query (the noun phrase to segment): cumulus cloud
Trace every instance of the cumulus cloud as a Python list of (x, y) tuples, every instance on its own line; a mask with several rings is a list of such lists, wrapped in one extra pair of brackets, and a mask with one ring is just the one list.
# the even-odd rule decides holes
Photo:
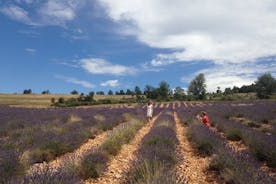
[(81, 67), (90, 73), (95, 74), (107, 74), (121, 76), (128, 75), (132, 75), (136, 73), (137, 72), (135, 68), (131, 67), (129, 67), (117, 64), (113, 64), (103, 59), (97, 58), (84, 58), (86, 59), (81, 59), (80, 63)]
[(216, 90), (218, 86), (223, 90), (228, 87), (231, 87), (236, 86), (240, 87), (243, 85), (249, 85), (255, 82), (258, 76), (262, 75), (263, 73), (268, 72), (272, 73), (272, 75), (276, 76), (276, 59), (275, 62), (271, 61), (267, 63), (260, 62), (256, 63), (249, 63), (231, 64), (227, 64), (215, 65), (214, 67), (205, 69), (198, 71), (195, 75), (191, 76), (185, 76), (181, 79), (183, 83), (184, 82), (189, 82), (193, 79), (196, 74), (202, 73), (204, 74), (206, 79), (207, 89), (209, 92), (214, 91)]
[(119, 81), (117, 80), (110, 80), (106, 81), (102, 83), (101, 82), (101, 86), (105, 86), (114, 87), (119, 86)]
[(257, 58), (276, 54), (276, 1), (271, 0), (255, 1), (225, 0), (210, 0), (202, 1), (176, 0), (172, 2), (167, 0), (154, 0), (150, 1), (142, 0), (132, 0), (134, 1), (119, 0), (115, 1), (111, 0), (98, 0), (106, 10), (107, 14), (112, 20), (126, 24), (130, 27), (128, 31), (121, 31), (125, 34), (131, 34), (135, 36), (142, 42), (152, 47), (176, 49), (179, 51), (164, 55), (169, 61), (173, 59), (182, 61), (203, 60), (212, 60), (217, 63), (226, 62), (224, 61), (237, 63), (255, 60)]
[(70, 77), (59, 75), (55, 75), (55, 78), (60, 79), (66, 82), (74, 84), (80, 85), (86, 88), (93, 88), (96, 86), (94, 85), (89, 82), (81, 80), (75, 79), (77, 78)]
[(180, 62), (209, 62), (213, 63), (208, 69), (199, 71), (192, 75), (183, 77), (182, 81), (186, 81), (192, 79), (197, 73), (204, 72), (207, 80), (207, 86), (209, 91), (214, 90), (218, 86), (223, 87), (238, 86), (250, 84), (256, 80), (257, 76), (265, 72), (272, 72), (276, 67), (271, 65), (265, 57), (269, 58), (276, 55), (276, 1), (270, 0), (257, 1), (223, 0), (209, 0), (201, 1), (177, 0), (173, 1), (165, 0), (135, 0), (131, 1), (121, 0), (98, 0), (110, 19), (123, 25), (120, 30), (121, 34), (134, 36), (141, 42), (151, 47), (156, 48), (168, 49), (172, 52), (161, 53), (157, 54), (152, 60), (143, 64), (144, 68), (149, 71), (159, 71), (169, 64)]

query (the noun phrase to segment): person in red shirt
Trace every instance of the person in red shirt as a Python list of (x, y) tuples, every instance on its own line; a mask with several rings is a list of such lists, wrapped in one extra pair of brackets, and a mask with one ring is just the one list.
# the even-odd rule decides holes
[(202, 111), (200, 115), (200, 117), (202, 121), (202, 124), (203, 122), (206, 126), (210, 127), (210, 122), (209, 117), (208, 117), (206, 112)]

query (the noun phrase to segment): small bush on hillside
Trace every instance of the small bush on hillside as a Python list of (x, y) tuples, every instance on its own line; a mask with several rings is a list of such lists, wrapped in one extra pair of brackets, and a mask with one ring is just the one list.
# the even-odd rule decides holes
[(242, 132), (240, 130), (236, 129), (228, 129), (226, 132), (226, 137), (228, 140), (235, 141), (240, 141), (242, 138)]

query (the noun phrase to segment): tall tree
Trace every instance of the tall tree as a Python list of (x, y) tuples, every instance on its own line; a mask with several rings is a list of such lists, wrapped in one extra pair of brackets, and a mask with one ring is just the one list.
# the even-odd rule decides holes
[(152, 86), (148, 85), (146, 85), (144, 91), (144, 95), (146, 95), (146, 97), (152, 99), (156, 99), (157, 97), (156, 89)]
[(135, 93), (133, 92), (129, 89), (128, 88), (125, 94), (128, 95), (133, 95)]
[(158, 89), (160, 97), (163, 99), (167, 99), (169, 95), (170, 90), (169, 85), (167, 82), (164, 81), (160, 82), (159, 87), (159, 91)]
[(188, 90), (188, 92), (193, 94), (194, 95), (196, 99), (201, 99), (199, 100), (205, 99), (206, 95), (206, 87), (204, 74), (201, 73), (197, 75), (190, 83)]
[(109, 90), (108, 93), (108, 95), (113, 95), (113, 91), (111, 90)]
[(99, 95), (104, 95), (105, 94), (104, 91), (97, 91), (96, 94)]
[(119, 93), (119, 95), (125, 95), (125, 94), (124, 90), (120, 90)]
[(270, 95), (274, 92), (276, 92), (276, 81), (274, 77), (269, 73), (266, 73), (259, 77), (256, 83), (256, 87), (257, 95), (258, 97), (263, 99), (264, 98), (269, 98)]
[(137, 97), (138, 96), (142, 95), (142, 93), (141, 89), (137, 86), (136, 85), (134, 90)]
[(175, 88), (174, 91), (173, 95), (175, 99), (179, 99), (178, 100), (182, 99), (182, 98), (184, 95), (184, 89), (179, 86)]

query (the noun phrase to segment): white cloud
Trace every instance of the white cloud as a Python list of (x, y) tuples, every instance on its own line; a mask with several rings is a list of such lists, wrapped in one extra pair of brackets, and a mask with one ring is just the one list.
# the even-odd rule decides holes
[(122, 66), (124, 65), (113, 64), (103, 59), (97, 58), (87, 58), (85, 59), (81, 59), (80, 63), (81, 67), (90, 73), (95, 74), (107, 74), (121, 76), (128, 75), (132, 75), (136, 73), (138, 71), (134, 68), (132, 67)]
[[(191, 61), (189, 60), (212, 60), (217, 63), (228, 62), (237, 63), (251, 61), (257, 58), (276, 54), (276, 1), (272, 0), (253, 1), (245, 0), (246, 1), (234, 0), (230, 1), (226, 0), (207, 0), (203, 1), (177, 0), (173, 1), (165, 0), (134, 0), (130, 1), (122, 0), (98, 0), (105, 8), (108, 15), (112, 20), (126, 25), (121, 32), (124, 34), (131, 34), (137, 37), (138, 40), (152, 47), (175, 49), (179, 51), (163, 55), (169, 60)], [(125, 31), (126, 27), (130, 29)]]
[(114, 87), (119, 86), (119, 81), (117, 80), (109, 80), (100, 84), (102, 85), (100, 86), (105, 86)]
[(30, 19), (27, 11), (20, 7), (15, 5), (11, 5), (7, 6), (0, 8), (0, 12), (4, 14), (10, 18), (14, 20), (22, 22), (29, 25), (33, 25), (34, 24), (31, 19)]
[(30, 48), (26, 48), (25, 51), (31, 54), (35, 54), (37, 50), (35, 49)]
[(77, 1), (68, 1), (52, 0), (48, 0), (47, 2), (42, 5), (38, 12), (39, 12), (40, 15), (44, 24), (51, 25), (64, 25), (67, 21), (71, 21), (76, 17)]
[(94, 85), (89, 82), (81, 80), (75, 79), (77, 78), (70, 77), (59, 75), (55, 75), (55, 78), (63, 80), (66, 82), (74, 84), (80, 85), (86, 88), (93, 88), (96, 86)]
[(218, 86), (223, 90), (228, 87), (231, 87), (236, 86), (240, 87), (243, 85), (249, 85), (255, 82), (258, 76), (262, 75), (263, 73), (268, 72), (272, 73), (272, 75), (276, 76), (276, 63), (270, 63), (265, 64), (263, 63), (248, 63), (234, 64), (236, 65), (230, 64), (223, 64), (217, 65), (212, 68), (208, 68), (201, 70), (197, 72), (192, 76), (186, 76), (182, 78), (182, 82), (190, 82), (197, 74), (202, 73), (205, 75), (206, 82), (207, 86), (207, 91), (211, 92), (216, 90)]
[[(50, 25), (61, 26), (65, 27), (67, 23), (74, 20), (77, 16), (78, 12), (88, 1), (68, 0), (48, 0), (44, 1), (24, 0), (15, 0), (13, 3), (11, 2), (4, 6), (0, 7), (0, 12), (1, 12), (10, 18), (29, 25), (42, 26), (46, 26)], [(25, 9), (23, 9), (23, 4)], [(78, 32), (80, 34), (82, 33)]]

